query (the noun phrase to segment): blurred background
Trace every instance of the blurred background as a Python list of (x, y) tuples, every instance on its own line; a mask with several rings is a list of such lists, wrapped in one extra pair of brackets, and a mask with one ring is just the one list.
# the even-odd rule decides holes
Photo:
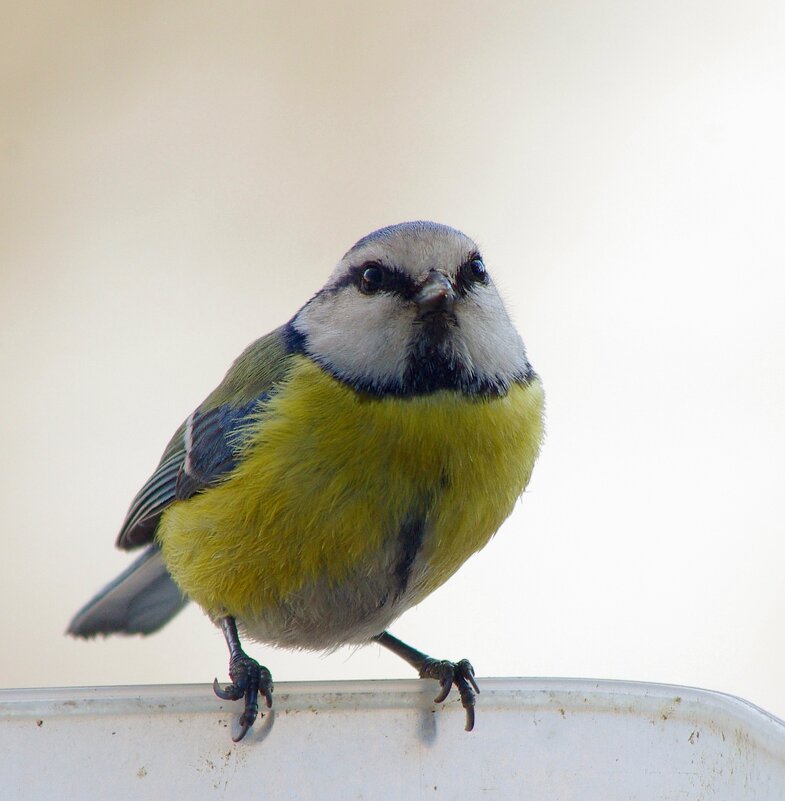
[[(402, 220), (428, 218), (459, 227), (479, 242), (548, 391), (548, 438), (529, 490), (496, 538), (445, 586), (395, 624), (395, 634), (439, 657), (471, 657), (480, 676), (572, 676), (672, 682), (731, 692), (785, 717), (785, 242), (783, 238), (785, 166), (785, 6), (778, 0), (447, 2), (4, 2), (0, 54), (0, 523), (1, 686), (203, 682), (226, 678), (228, 658), (221, 634), (193, 607), (154, 637), (75, 642), (62, 635), (71, 614), (131, 560), (112, 545), (128, 504), (155, 465), (173, 430), (213, 387), (245, 344), (288, 319), (317, 289), (349, 245), (372, 229)], [(250, 646), (278, 680), (412, 676), (406, 664), (375, 646), (323, 656)]]

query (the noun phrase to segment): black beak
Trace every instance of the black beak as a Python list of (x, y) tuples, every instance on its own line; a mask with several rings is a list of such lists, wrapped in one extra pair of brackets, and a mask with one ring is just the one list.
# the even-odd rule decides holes
[(454, 287), (448, 277), (439, 271), (431, 270), (425, 282), (413, 298), (418, 308), (418, 316), (421, 318), (436, 314), (447, 316), (452, 316), (456, 293)]

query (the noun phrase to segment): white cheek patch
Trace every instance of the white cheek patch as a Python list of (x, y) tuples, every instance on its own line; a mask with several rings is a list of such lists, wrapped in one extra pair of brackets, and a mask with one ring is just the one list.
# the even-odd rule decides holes
[(461, 302), (462, 307), (458, 315), (459, 329), (457, 337), (468, 355), (467, 363), (479, 379), (495, 380), (502, 379), (505, 383), (509, 383), (526, 372), (528, 368), (524, 344), (509, 318), (496, 289), (491, 285), (475, 287)]
[(338, 291), (314, 298), (298, 315), (294, 322), (295, 329), (306, 336), (308, 353), (320, 361), (333, 372), (350, 381), (375, 383), (400, 382), (405, 374), (413, 329), (414, 310), (407, 308), (400, 299), (386, 293), (371, 296), (361, 295), (354, 286), (347, 286)]

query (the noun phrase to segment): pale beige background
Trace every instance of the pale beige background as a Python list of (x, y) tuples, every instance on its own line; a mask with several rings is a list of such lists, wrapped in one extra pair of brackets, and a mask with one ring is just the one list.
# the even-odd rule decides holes
[[(285, 320), (317, 289), (345, 248), (374, 227), (406, 219), (429, 217), (461, 228), (480, 241), (549, 392), (549, 438), (530, 490), (497, 538), (440, 591), (402, 618), (394, 631), (439, 656), (471, 656), (480, 675), (589, 676), (685, 683), (737, 693), (785, 717), (785, 294), (783, 229), (785, 169), (785, 6), (779, 1), (717, 0), (331, 3), (56, 2), (4, 3), (0, 33), (0, 332), (1, 684), (5, 686), (208, 681), (227, 674), (223, 639), (194, 607), (150, 640), (69, 641), (61, 634), (72, 612), (129, 561), (112, 544), (127, 504), (151, 470), (171, 432), (211, 388), (247, 342)], [(257, 648), (250, 649), (281, 679), (411, 676), (404, 664), (373, 647), (326, 657)]]

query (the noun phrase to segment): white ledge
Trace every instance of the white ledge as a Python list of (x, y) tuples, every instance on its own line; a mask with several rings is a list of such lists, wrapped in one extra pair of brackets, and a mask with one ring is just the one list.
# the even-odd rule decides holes
[(640, 801), (686, 798), (713, 801), (781, 801), (785, 796), (785, 723), (739, 698), (694, 688), (627, 682), (556, 679), (481, 679), (475, 731), (463, 732), (464, 712), (454, 697), (444, 705), (434, 706), (435, 682), (387, 681), (277, 683), (273, 713), (265, 712), (241, 744), (230, 740), (241, 705), (220, 701), (206, 685), (0, 690), (0, 785), (3, 799), (101, 800), (116, 799), (207, 799), (231, 796), (243, 799), (382, 799), (392, 801), (431, 798), (609, 801), (634, 798)]

